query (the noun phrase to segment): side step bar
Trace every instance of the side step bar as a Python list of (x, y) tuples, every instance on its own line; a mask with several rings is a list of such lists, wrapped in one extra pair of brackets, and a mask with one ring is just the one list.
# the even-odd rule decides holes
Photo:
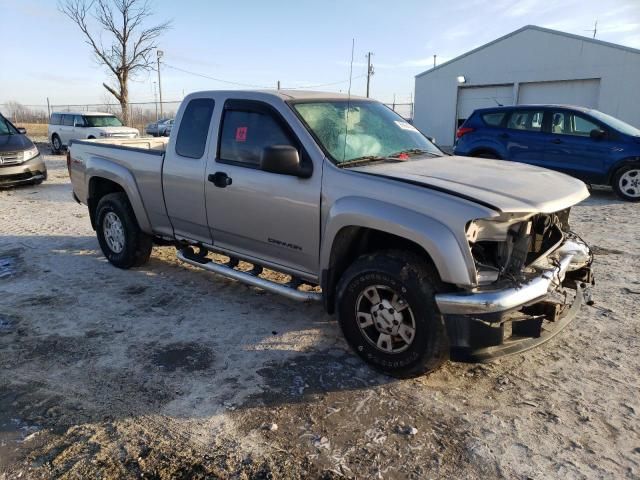
[(303, 302), (318, 301), (322, 301), (322, 294), (317, 292), (308, 292), (302, 291), (287, 285), (271, 281), (249, 273), (237, 270), (228, 266), (220, 264), (206, 258), (196, 260), (195, 256), (189, 248), (177, 251), (177, 258), (181, 261), (206, 270), (262, 289), (274, 293), (279, 294), (294, 300)]

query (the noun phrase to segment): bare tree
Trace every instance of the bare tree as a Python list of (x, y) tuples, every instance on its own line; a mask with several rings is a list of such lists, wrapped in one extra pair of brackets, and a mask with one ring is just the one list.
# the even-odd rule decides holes
[[(170, 27), (170, 21), (149, 27), (144, 25), (152, 13), (148, 0), (61, 0), (58, 6), (59, 10), (76, 23), (85, 37), (85, 41), (92, 49), (98, 63), (107, 67), (115, 78), (114, 84), (103, 83), (104, 88), (114, 96), (120, 105), (124, 123), (129, 124), (128, 94), (128, 80), (140, 72), (153, 69), (153, 50), (157, 48), (157, 38)], [(88, 23), (89, 15), (93, 17), (101, 30), (97, 33), (91, 31)], [(103, 44), (102, 33), (106, 33), (109, 38), (109, 44)]]

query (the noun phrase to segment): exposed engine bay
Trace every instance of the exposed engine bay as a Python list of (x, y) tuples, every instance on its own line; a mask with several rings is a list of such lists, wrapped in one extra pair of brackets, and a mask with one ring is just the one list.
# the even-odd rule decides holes
[[(570, 208), (553, 213), (537, 214), (503, 214), (496, 218), (476, 220), (467, 225), (466, 234), (477, 270), (477, 286), (475, 293), (510, 290), (516, 292), (541, 276), (548, 278), (549, 282), (538, 298), (518, 307), (493, 313), (478, 313), (447, 316), (447, 328), (453, 347), (462, 353), (460, 359), (467, 358), (480, 361), (528, 349), (550, 338), (563, 328), (576, 315), (582, 302), (591, 303), (590, 286), (594, 283), (590, 266), (593, 260), (591, 251), (578, 235), (570, 230), (569, 221)], [(563, 265), (559, 265), (568, 254), (572, 257)]]
[(516, 282), (526, 279), (528, 274), (546, 265), (546, 257), (560, 246), (568, 237), (580, 241), (575, 234), (570, 231), (569, 220), (570, 208), (550, 214), (531, 214), (522, 216), (511, 214), (504, 214), (499, 217), (487, 220), (477, 220), (469, 223), (466, 232), (476, 266), (478, 285), (487, 285), (504, 280)]

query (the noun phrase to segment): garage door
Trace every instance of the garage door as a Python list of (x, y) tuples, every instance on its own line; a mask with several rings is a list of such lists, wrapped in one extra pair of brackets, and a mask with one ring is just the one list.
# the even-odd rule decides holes
[(514, 101), (513, 96), (513, 84), (506, 85), (475, 87), (460, 87), (458, 93), (457, 122), (459, 127), (471, 114), (475, 109), (493, 107), (501, 105), (506, 106), (513, 105)]
[(598, 106), (600, 83), (600, 79), (590, 79), (586, 80), (556, 81), (525, 83), (519, 85), (518, 100), (518, 104), (563, 104), (576, 105), (593, 108), (597, 108)]

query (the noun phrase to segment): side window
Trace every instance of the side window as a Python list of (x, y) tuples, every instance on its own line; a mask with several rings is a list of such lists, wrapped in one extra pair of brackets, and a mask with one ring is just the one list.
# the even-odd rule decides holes
[(507, 128), (517, 130), (532, 131), (536, 132), (541, 131), (544, 112), (540, 110), (514, 110), (511, 115), (507, 124)]
[(222, 162), (226, 161), (255, 166), (259, 166), (262, 151), (266, 147), (277, 145), (295, 145), (275, 117), (269, 112), (234, 109), (227, 109), (224, 113), (220, 144), (219, 158)]
[(199, 159), (204, 155), (205, 148), (210, 124), (214, 107), (214, 99), (199, 98), (201, 99), (192, 99), (186, 107), (180, 123), (175, 149), (177, 154), (184, 157)]
[(592, 121), (578, 114), (567, 112), (554, 112), (552, 119), (552, 133), (576, 136), (590, 136), (590, 132), (595, 129), (600, 129), (600, 126)]
[(62, 125), (67, 126), (73, 126), (74, 115), (63, 115), (63, 118)]
[(56, 113), (51, 115), (50, 124), (53, 125), (60, 125), (61, 123), (61, 115)]
[(85, 124), (84, 118), (81, 116), (80, 115), (76, 115), (74, 118), (74, 126), (78, 126), (83, 127)]
[(501, 125), (505, 115), (505, 112), (496, 112), (494, 113), (486, 113), (482, 115), (482, 121), (489, 126), (499, 127)]
[(576, 114), (571, 115), (573, 120), (571, 123), (573, 135), (585, 136), (589, 137), (592, 130), (596, 129), (600, 129), (600, 126), (588, 119)]

